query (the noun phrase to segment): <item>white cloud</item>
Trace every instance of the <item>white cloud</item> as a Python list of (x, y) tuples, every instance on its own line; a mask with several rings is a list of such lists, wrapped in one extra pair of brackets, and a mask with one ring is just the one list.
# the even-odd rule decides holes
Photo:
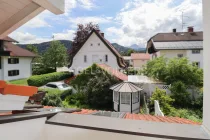
[(94, 9), (92, 8), (98, 7), (94, 4), (93, 0), (78, 0), (79, 3), (81, 7), (82, 7), (89, 10)]
[(113, 37), (112, 41), (113, 40), (122, 45), (129, 46), (133, 44), (139, 44), (145, 46), (146, 41), (152, 36), (159, 32), (170, 32), (173, 28), (177, 28), (181, 32), (181, 11), (184, 10), (184, 15), (190, 18), (185, 18), (185, 22), (189, 26), (194, 26), (196, 30), (202, 30), (202, 5), (201, 0), (185, 0), (179, 5), (176, 4), (174, 0), (156, 0), (144, 1), (134, 0), (127, 3), (123, 9), (117, 14), (116, 19), (121, 25), (118, 27), (109, 27), (106, 31), (110, 38)]
[(60, 33), (55, 33), (53, 34), (56, 41), (57, 40), (72, 40), (74, 36), (75, 31), (73, 30), (67, 30), (67, 31)]
[(45, 20), (50, 17), (51, 13), (48, 11), (44, 11), (44, 12), (35, 17), (24, 25), (23, 26), (23, 27), (30, 28), (36, 28), (47, 27), (51, 27), (51, 25)]
[(46, 42), (52, 40), (52, 38), (46, 38), (36, 37), (38, 36), (25, 32), (27, 33), (19, 32), (15, 32), (9, 35), (20, 43), (23, 44), (28, 44), (39, 43)]
[(86, 24), (90, 22), (96, 23), (99, 24), (112, 22), (111, 21), (112, 18), (110, 17), (101, 17), (91, 16), (93, 17), (89, 16), (91, 17), (81, 17), (73, 18), (69, 18), (69, 22), (75, 24), (76, 25), (80, 23), (81, 24)]
[(94, 0), (66, 0), (65, 3), (65, 15), (68, 16), (72, 9), (79, 7), (81, 7), (88, 10), (92, 10), (94, 8), (98, 7), (94, 2)]

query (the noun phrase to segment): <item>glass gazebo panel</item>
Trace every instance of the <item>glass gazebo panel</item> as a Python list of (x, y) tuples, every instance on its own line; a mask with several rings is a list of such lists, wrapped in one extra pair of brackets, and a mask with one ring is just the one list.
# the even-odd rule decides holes
[(126, 104), (130, 105), (130, 93), (121, 93), (121, 104)]
[(119, 103), (119, 92), (114, 91), (114, 102), (115, 102)]
[(132, 100), (133, 104), (140, 102), (139, 101), (139, 93), (137, 92), (133, 93), (132, 94)]

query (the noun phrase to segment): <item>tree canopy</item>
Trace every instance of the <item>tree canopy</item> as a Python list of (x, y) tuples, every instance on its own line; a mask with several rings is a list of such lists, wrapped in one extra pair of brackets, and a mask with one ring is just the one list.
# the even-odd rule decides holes
[(75, 51), (77, 51), (79, 45), (84, 42), (86, 38), (93, 29), (99, 30), (99, 26), (98, 24), (94, 24), (91, 22), (87, 24), (78, 24), (77, 27), (77, 31), (74, 33), (75, 37), (73, 38), (72, 47), (72, 48), (69, 53), (70, 54), (70, 58), (72, 57), (72, 53), (73, 55)]
[(203, 82), (203, 70), (199, 68), (191, 63), (189, 61), (187, 58), (178, 58), (168, 59), (163, 56), (150, 61), (149, 61), (141, 72), (145, 75), (159, 80), (168, 84), (171, 84), (177, 81), (181, 81), (182, 82), (186, 85), (193, 86), (202, 86)]
[(50, 68), (62, 67), (66, 65), (67, 59), (67, 50), (63, 44), (62, 44), (58, 41), (54, 41), (52, 42), (51, 42), (50, 46), (46, 52), (44, 53), (43, 58), (43, 63), (45, 67), (52, 67)]
[(33, 54), (38, 54), (38, 48), (35, 46), (31, 44), (30, 44), (26, 46), (26, 49), (29, 51), (35, 53)]

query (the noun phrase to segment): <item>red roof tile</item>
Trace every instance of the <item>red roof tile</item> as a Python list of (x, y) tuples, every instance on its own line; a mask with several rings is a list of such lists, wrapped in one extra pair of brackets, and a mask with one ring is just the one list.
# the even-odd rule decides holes
[(131, 59), (134, 60), (150, 60), (150, 55), (145, 53), (132, 53), (131, 55)]
[(12, 43), (7, 43), (6, 42), (5, 47), (7, 51), (11, 51), (10, 54), (10, 56), (14, 56), (25, 57), (36, 57), (36, 55), (35, 54), (31, 52), (16, 45)]
[(125, 119), (140, 120), (150, 121), (157, 122), (175, 123), (184, 124), (200, 125), (202, 124), (195, 122), (194, 122), (190, 120), (182, 118), (176, 117), (168, 117), (164, 116), (166, 117), (157, 116), (147, 115), (137, 114), (133, 114), (127, 113), (124, 118)]
[(124, 81), (128, 81), (128, 76), (119, 71), (118, 70), (111, 67), (105, 64), (97, 64), (98, 66), (105, 70), (109, 73), (116, 77), (117, 78)]
[(86, 115), (97, 112), (97, 110), (93, 110), (83, 109), (79, 112), (74, 112), (71, 114), (82, 114)]

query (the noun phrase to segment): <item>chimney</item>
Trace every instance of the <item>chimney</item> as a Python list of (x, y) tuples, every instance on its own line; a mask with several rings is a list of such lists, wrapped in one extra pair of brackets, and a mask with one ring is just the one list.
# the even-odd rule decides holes
[(104, 37), (104, 33), (101, 33), (101, 36)]
[(100, 30), (98, 29), (95, 30), (99, 33), (100, 33)]
[(173, 31), (173, 33), (176, 33), (176, 28), (174, 28)]
[(188, 27), (188, 31), (189, 33), (193, 33), (194, 31), (194, 27), (190, 26), (192, 27)]

